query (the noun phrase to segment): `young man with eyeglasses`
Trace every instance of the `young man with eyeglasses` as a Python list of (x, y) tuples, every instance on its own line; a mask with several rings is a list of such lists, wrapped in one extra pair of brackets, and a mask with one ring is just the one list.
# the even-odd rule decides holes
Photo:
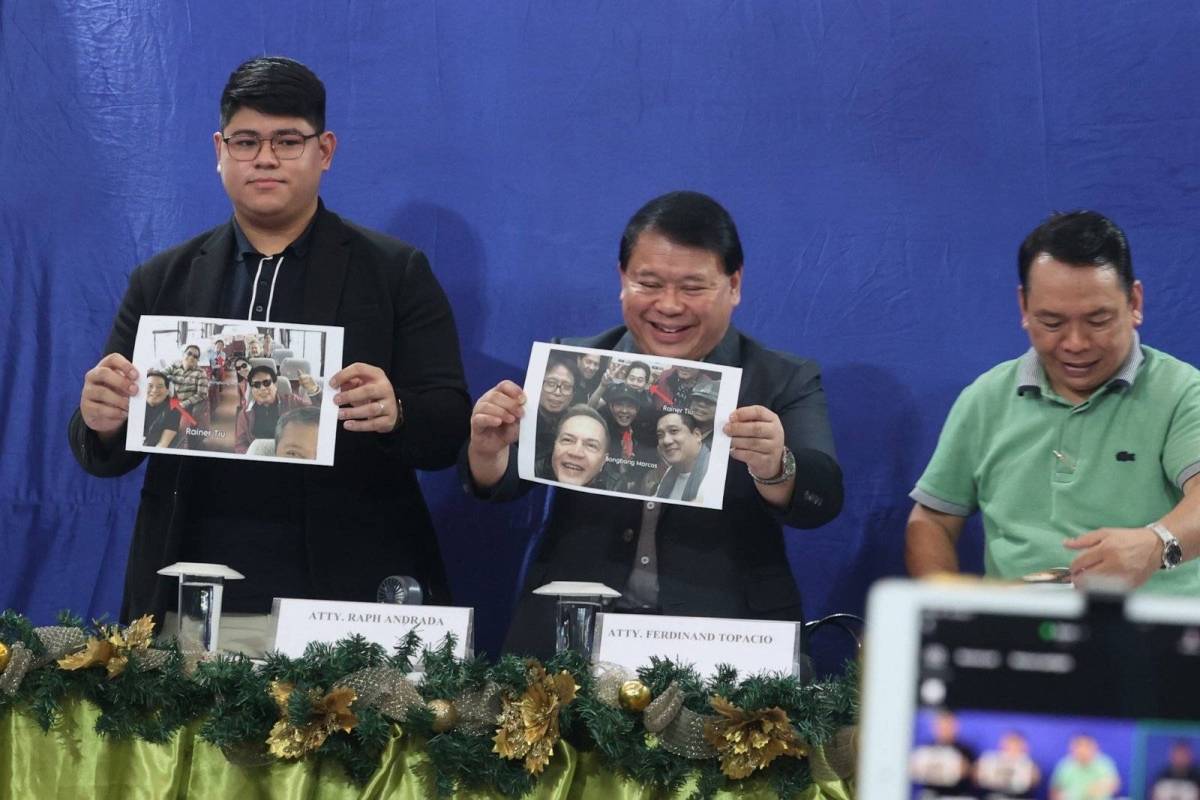
[[(120, 476), (134, 469), (146, 456), (123, 449), (129, 397), (137, 394), (138, 371), (128, 362), (139, 318), (144, 314), (188, 315), (343, 326), (345, 368), (328, 379), (341, 420), (333, 468), (151, 455), (129, 558), (121, 617), (125, 621), (175, 605), (175, 584), (155, 572), (175, 560), (226, 563), (247, 577), (225, 588), (225, 610), (265, 618), (274, 596), (374, 601), (380, 583), (391, 574), (416, 577), (430, 602), (448, 603), (449, 591), (431, 520), (414, 471), (449, 467), (467, 434), (470, 407), (452, 312), (424, 254), (409, 244), (344, 220), (325, 208), (318, 195), (321, 178), (330, 168), (338, 140), (325, 126), (325, 88), (306, 66), (287, 58), (263, 57), (244, 63), (232, 73), (221, 97), (220, 130), (212, 135), (216, 167), (234, 209), (231, 220), (151, 259), (134, 270), (100, 363), (88, 373), (69, 434), (78, 462), (93, 475)], [(233, 498), (229, 504), (205, 503), (212, 496)]]

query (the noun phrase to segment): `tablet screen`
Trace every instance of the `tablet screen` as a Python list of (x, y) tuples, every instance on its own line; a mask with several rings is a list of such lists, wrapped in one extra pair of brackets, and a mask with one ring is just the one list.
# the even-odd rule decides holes
[(1129, 797), (1151, 800), (1200, 800), (1200, 625), (1129, 622), (1116, 612), (1071, 619), (925, 609), (921, 613), (913, 742), (908, 764), (912, 798), (1048, 798), (1052, 800), (1099, 800)]

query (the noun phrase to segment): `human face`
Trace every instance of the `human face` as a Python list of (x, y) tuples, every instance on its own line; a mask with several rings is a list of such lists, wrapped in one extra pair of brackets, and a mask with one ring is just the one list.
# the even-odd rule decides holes
[(1000, 749), (1004, 752), (1010, 755), (1018, 755), (1026, 753), (1028, 749), (1026, 741), (1020, 735), (1011, 733), (1003, 736), (1000, 742)]
[(574, 392), (574, 378), (569, 369), (559, 363), (545, 373), (540, 403), (542, 409), (547, 413), (555, 415), (564, 411), (570, 403)]
[(219, 352), (224, 352), (224, 343), (219, 340), (215, 344), (215, 349)]
[(1097, 753), (1098, 747), (1096, 741), (1089, 736), (1077, 736), (1070, 741), (1070, 750), (1072, 755), (1077, 762), (1086, 765), (1091, 763)]
[(955, 717), (946, 713), (938, 714), (934, 721), (934, 731), (936, 740), (940, 743), (944, 744), (953, 742), (956, 740), (958, 732), (958, 724)]
[(638, 406), (634, 403), (625, 399), (620, 399), (610, 406), (613, 417), (621, 428), (628, 428), (637, 415), (638, 411)]
[(691, 398), (689, 410), (697, 422), (703, 425), (710, 425), (714, 422), (716, 404), (706, 398), (696, 396)]
[(184, 355), (183, 362), (186, 369), (191, 370), (196, 368), (199, 360), (199, 351), (194, 348), (189, 348), (185, 350)]
[(1140, 282), (1135, 282), (1129, 294), (1121, 288), (1116, 270), (1108, 267), (1074, 266), (1059, 262), (1043, 252), (1032, 261), (1025, 287), (1018, 289), (1022, 323), (1043, 365), (1051, 388), (1069, 402), (1080, 404), (1118, 372), (1130, 352), (1135, 329), (1141, 324), (1143, 291)]
[(578, 362), (580, 369), (585, 379), (591, 379), (599, 369), (600, 365), (600, 357), (592, 354), (583, 354), (579, 356)]
[(696, 378), (698, 371), (696, 368), (681, 366), (676, 368), (676, 375), (683, 381), (691, 381)]
[(721, 260), (715, 252), (676, 244), (653, 230), (647, 230), (640, 235), (632, 250), (627, 267), (621, 274), (621, 298), (624, 320), (640, 352), (650, 355), (696, 360), (707, 356), (726, 333), (733, 309), (740, 303), (741, 268), (732, 275), (725, 275)]
[(250, 369), (250, 364), (246, 361), (243, 360), (236, 362), (236, 371), (240, 379), (245, 379), (247, 376)]
[(152, 376), (147, 379), (147, 393), (146, 397), (148, 405), (157, 406), (167, 399), (168, 393), (167, 386), (164, 380), (158, 376)]
[(685, 472), (690, 471), (702, 447), (700, 431), (689, 429), (679, 414), (667, 414), (657, 422), (657, 438), (659, 450), (667, 464), (673, 467), (678, 467)]
[(584, 415), (577, 415), (565, 420), (559, 429), (552, 453), (551, 461), (556, 480), (562, 483), (580, 486), (588, 485), (595, 479), (604, 465), (607, 446), (607, 435), (603, 423)]
[(645, 390), (648, 384), (649, 377), (643, 368), (637, 367), (629, 371), (626, 376), (625, 381), (626, 385), (630, 388), (639, 391)]
[(249, 161), (237, 161), (230, 154), (223, 138), (239, 134), (249, 134), (263, 139), (284, 133), (306, 135), (317, 133), (304, 118), (271, 116), (249, 108), (242, 108), (231, 117), (227, 126), (212, 137), (223, 184), (239, 222), (264, 230), (283, 230), (307, 220), (315, 213), (320, 181), (323, 173), (329, 170), (337, 139), (329, 130), (306, 142), (302, 155), (298, 159), (284, 160), (276, 156), (269, 142), (262, 142), (257, 156)]
[(257, 340), (252, 340), (248, 346), (248, 353), (251, 358), (257, 358), (262, 357), (262, 350), (261, 346)]
[[(256, 372), (250, 378), (252, 396), (257, 404), (265, 406), (271, 405), (275, 403), (278, 386), (278, 382), (265, 372)], [(258, 387), (253, 386), (257, 383)]]
[(293, 422), (286, 425), (281, 437), (276, 443), (275, 455), (281, 457), (309, 460), (315, 460), (317, 452), (318, 434), (318, 426)]

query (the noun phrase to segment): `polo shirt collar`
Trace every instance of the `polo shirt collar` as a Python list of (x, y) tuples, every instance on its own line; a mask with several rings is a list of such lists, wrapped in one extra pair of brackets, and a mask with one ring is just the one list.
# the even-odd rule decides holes
[[(726, 366), (738, 366), (737, 358), (740, 351), (738, 333), (735, 327), (730, 324), (721, 340), (717, 344), (707, 355), (698, 360), (704, 362)], [(639, 353), (631, 334), (627, 329), (612, 349), (617, 352)]]
[[(1019, 360), (1017, 372), (1017, 392), (1020, 396), (1033, 391), (1041, 393), (1044, 368), (1035, 350), (1031, 347)], [(1130, 351), (1122, 365), (1106, 385), (1109, 390), (1132, 387), (1137, 373), (1145, 358), (1140, 346), (1140, 337), (1135, 329)]]
[[(311, 236), (317, 220), (324, 212), (323, 202), (319, 198), (317, 211), (303, 231), (284, 251), (291, 250), (297, 257), (304, 258), (307, 254), (311, 241)], [(234, 215), (232, 222), (237, 254), (243, 262), (262, 258), (264, 254), (259, 253), (250, 242)]]

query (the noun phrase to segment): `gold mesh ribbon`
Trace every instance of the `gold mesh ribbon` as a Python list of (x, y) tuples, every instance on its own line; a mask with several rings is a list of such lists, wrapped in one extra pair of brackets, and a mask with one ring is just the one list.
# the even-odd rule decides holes
[(11, 696), (15, 695), (28, 672), (64, 657), (86, 646), (87, 638), (79, 628), (58, 626), (34, 628), (34, 632), (45, 650), (45, 655), (35, 659), (32, 652), (20, 641), (10, 646), (10, 657), (8, 665), (0, 673), (0, 690)]
[(479, 690), (461, 693), (451, 700), (458, 713), (458, 718), (452, 728), (473, 735), (479, 735), (495, 730), (502, 708), (502, 691), (499, 685), (489, 681)]
[(705, 759), (717, 757), (717, 751), (706, 739), (704, 733), (707, 724), (719, 718), (714, 715), (701, 715), (684, 707), (684, 693), (678, 683), (673, 681), (666, 690), (651, 702), (643, 712), (643, 722), (647, 730), (657, 736), (662, 747), (673, 754), (690, 759)]
[(110, 678), (120, 675), (132, 660), (149, 669), (158, 669), (165, 665), (169, 657), (166, 651), (153, 650), (149, 647), (153, 640), (153, 618), (147, 614), (123, 629), (116, 625), (100, 626), (100, 637), (88, 637), (83, 649), (56, 659), (60, 668), (67, 670), (84, 669), (99, 665), (105, 666)]
[(840, 728), (824, 746), (814, 748), (810, 754), (810, 767), (814, 780), (823, 783), (831, 783), (845, 780), (855, 774), (858, 751), (858, 727), (853, 725)]
[(637, 677), (635, 672), (624, 666), (610, 662), (597, 662), (593, 668), (593, 696), (602, 703), (614, 708), (619, 708), (619, 698), (620, 688), (624, 683)]
[(424, 705), (424, 701), (421, 697), (415, 685), (400, 671), (389, 667), (365, 668), (338, 681), (334, 685), (353, 690), (357, 696), (359, 705), (376, 709), (386, 717), (400, 723), (411, 708)]

